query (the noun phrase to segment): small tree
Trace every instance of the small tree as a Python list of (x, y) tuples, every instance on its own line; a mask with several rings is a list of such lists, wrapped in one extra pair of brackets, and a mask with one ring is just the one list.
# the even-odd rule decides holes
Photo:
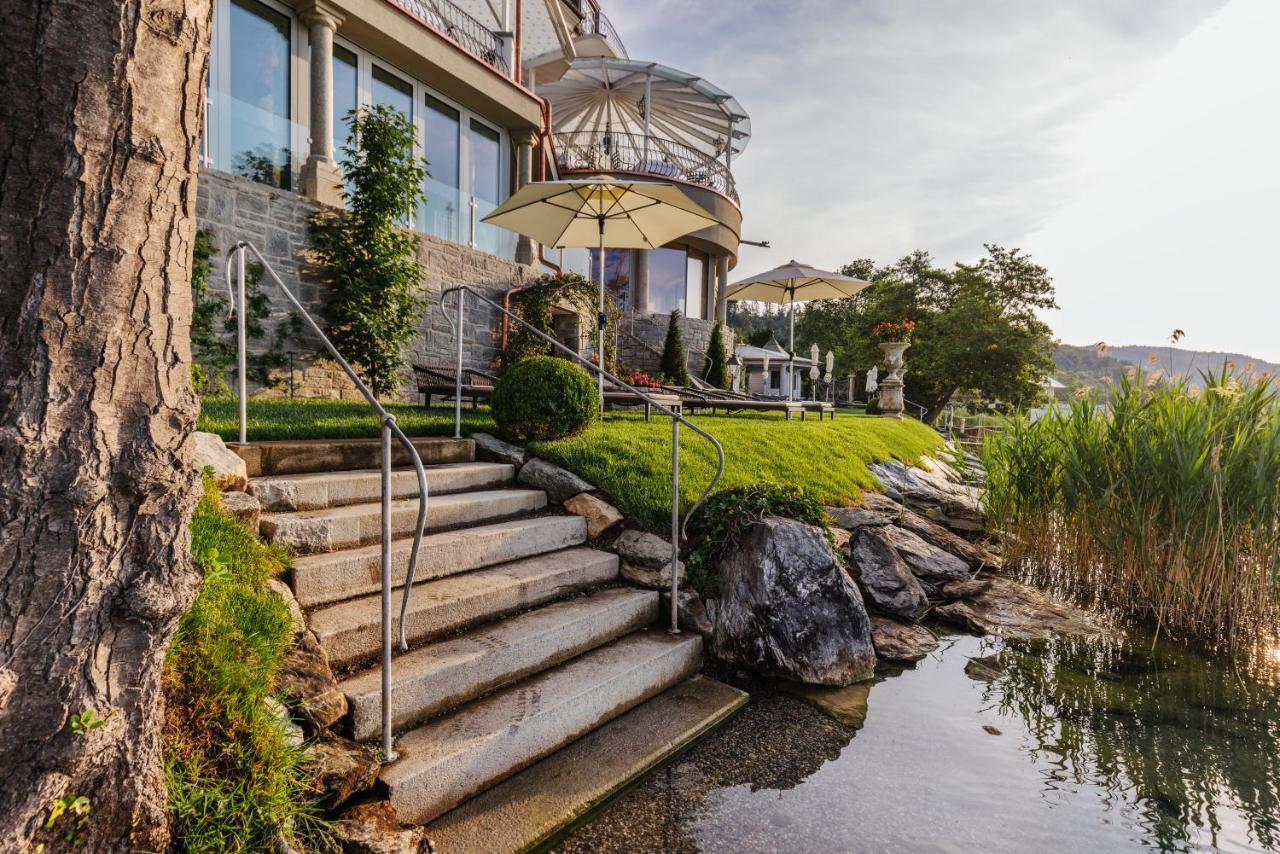
[(673, 385), (686, 386), (690, 385), (690, 380), (680, 324), (680, 310), (672, 310), (660, 364), (660, 371), (663, 377)]
[(318, 213), (312, 220), (312, 241), (332, 280), (328, 333), (339, 351), (358, 369), (374, 393), (381, 396), (398, 391), (400, 370), (404, 367), (403, 349), (415, 335), (426, 302), (420, 294), (422, 271), (416, 255), (417, 235), (405, 228), (405, 220), (422, 198), (421, 186), (426, 174), (425, 162), (413, 155), (414, 129), (409, 119), (393, 107), (377, 105), (349, 113), (346, 120), (350, 129), (343, 162), (348, 210)]
[(713, 327), (708, 346), (706, 376), (707, 383), (716, 388), (729, 389), (730, 380), (727, 369), (728, 357), (728, 350), (725, 344), (722, 325), (717, 322)]

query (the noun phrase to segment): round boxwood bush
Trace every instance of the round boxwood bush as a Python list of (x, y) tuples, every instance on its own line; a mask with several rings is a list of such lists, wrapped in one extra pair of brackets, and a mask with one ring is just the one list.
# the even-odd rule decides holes
[(597, 388), (587, 371), (564, 359), (548, 356), (538, 356), (523, 360), (508, 369), (496, 385), (491, 402), (492, 416), (500, 431), (513, 441), (548, 440), (563, 438), (580, 432), (590, 425), (598, 410)]

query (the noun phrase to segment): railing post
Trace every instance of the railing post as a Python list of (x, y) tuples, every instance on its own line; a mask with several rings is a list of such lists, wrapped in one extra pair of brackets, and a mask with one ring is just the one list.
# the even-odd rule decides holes
[(672, 421), (672, 536), (671, 585), (670, 634), (680, 634), (678, 618), (680, 531), (679, 488), (679, 419), (673, 416)]
[(464, 340), (463, 339), (464, 307), (465, 291), (460, 289), (456, 291), (457, 297), (457, 312), (455, 333), (456, 337), (456, 350), (457, 356), (455, 382), (455, 439), (461, 438), (462, 385)]
[(385, 762), (389, 763), (396, 758), (392, 742), (392, 716), (391, 695), (392, 645), (391, 604), (392, 582), (391, 548), (392, 534), (391, 489), (391, 416), (387, 416), (382, 425), (381, 482), (382, 543), (381, 552), (382, 585), (381, 594), (382, 638), (382, 745)]
[(242, 244), (236, 250), (238, 279), (237, 304), (236, 310), (237, 318), (238, 398), (239, 437), (238, 444), (242, 446), (247, 445), (247, 353), (245, 312), (246, 308), (246, 275), (245, 248)]

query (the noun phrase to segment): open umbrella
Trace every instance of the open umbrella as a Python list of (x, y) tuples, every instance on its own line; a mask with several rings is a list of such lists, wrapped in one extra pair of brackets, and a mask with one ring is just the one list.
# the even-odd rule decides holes
[[(720, 223), (718, 219), (671, 183), (619, 180), (601, 176), (578, 180), (532, 182), (521, 188), (486, 217), (484, 221), (524, 235), (545, 245), (562, 248), (599, 247), (599, 283), (598, 356), (604, 369), (605, 284), (604, 267), (605, 248), (656, 249), (675, 239)], [(600, 402), (603, 411), (603, 376), (598, 374)]]
[(730, 285), (726, 292), (727, 299), (737, 301), (754, 301), (789, 305), (790, 340), (788, 350), (790, 357), (787, 382), (789, 400), (793, 397), (794, 347), (794, 302), (820, 299), (836, 299), (850, 297), (872, 284), (867, 281), (806, 266), (792, 260), (787, 264)]

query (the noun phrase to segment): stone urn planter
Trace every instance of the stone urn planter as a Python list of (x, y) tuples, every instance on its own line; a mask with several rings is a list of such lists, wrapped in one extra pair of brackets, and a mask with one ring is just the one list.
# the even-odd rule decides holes
[(905, 371), (903, 358), (906, 351), (910, 345), (909, 341), (880, 342), (879, 346), (884, 354), (884, 364), (888, 375), (879, 383), (880, 391), (879, 408), (881, 416), (900, 419), (905, 408), (903, 392)]

